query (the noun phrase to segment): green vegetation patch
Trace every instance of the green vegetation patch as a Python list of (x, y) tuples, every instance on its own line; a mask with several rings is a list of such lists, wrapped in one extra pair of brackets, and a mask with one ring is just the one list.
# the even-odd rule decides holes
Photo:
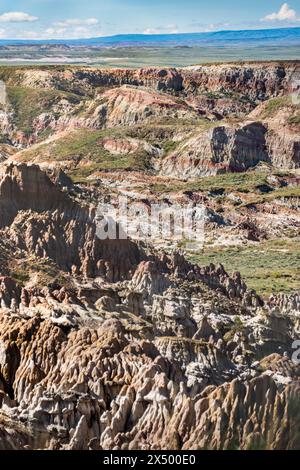
[(273, 293), (277, 293), (281, 292), (288, 293), (299, 290), (300, 282), (300, 237), (288, 239), (269, 240), (258, 244), (242, 247), (213, 248), (205, 246), (203, 252), (189, 255), (191, 260), (201, 265), (218, 264), (223, 264), (227, 272), (231, 273), (235, 271), (241, 272), (242, 276), (249, 288), (255, 289), (260, 295), (267, 296)]
[(262, 204), (267, 202), (271, 202), (275, 200), (283, 199), (287, 199), (300, 198), (300, 186), (295, 186), (289, 185), (279, 188), (275, 189), (269, 193), (263, 194), (258, 194), (260, 195), (254, 194), (253, 197), (247, 203), (242, 205), (247, 206), (257, 204)]
[(19, 86), (7, 86), (7, 97), (14, 111), (14, 123), (19, 130), (30, 136), (33, 131), (33, 120), (42, 113), (50, 111), (52, 107), (56, 104), (63, 98), (67, 99), (71, 103), (76, 105), (80, 103), (80, 100), (77, 95), (56, 90), (28, 88)]
[(293, 125), (298, 125), (296, 126), (300, 125), (300, 113), (295, 115), (294, 115), (289, 118), (288, 120), (288, 124)]
[(263, 111), (262, 114), (262, 118), (269, 118), (287, 106), (291, 106), (292, 104), (291, 97), (289, 96), (281, 96), (269, 100), (267, 101)]
[(45, 286), (51, 284), (56, 284), (61, 287), (73, 287), (73, 282), (71, 278), (65, 273), (59, 269), (57, 265), (49, 258), (37, 259), (39, 258), (31, 258), (26, 260), (27, 259), (15, 260), (10, 263), (10, 273), (13, 279), (15, 279), (20, 285), (24, 286), (30, 279), (32, 275), (39, 274), (39, 279), (40, 285)]
[(103, 147), (103, 142), (104, 137), (123, 138), (127, 135), (125, 129), (107, 129), (103, 130), (83, 129), (79, 129), (71, 132), (58, 139), (40, 145), (22, 153), (22, 161), (31, 161), (37, 158), (39, 162), (45, 161), (70, 162), (71, 169), (69, 174), (75, 182), (83, 182), (87, 178), (97, 171), (130, 170), (146, 170), (150, 167), (149, 156), (142, 147), (133, 153), (125, 154), (112, 154)]
[(199, 179), (187, 182), (179, 182), (154, 184), (150, 186), (150, 189), (155, 192), (166, 192), (189, 191), (197, 192), (218, 191), (223, 190), (227, 192), (235, 191), (246, 192), (246, 193), (256, 191), (256, 187), (267, 183), (266, 177), (270, 174), (266, 172), (260, 172), (250, 171), (252, 172), (238, 173), (229, 173), (206, 177), (199, 178)]

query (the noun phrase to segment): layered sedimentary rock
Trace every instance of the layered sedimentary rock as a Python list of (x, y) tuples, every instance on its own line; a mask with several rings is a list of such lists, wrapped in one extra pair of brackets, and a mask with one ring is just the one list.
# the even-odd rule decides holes
[(185, 88), (194, 92), (200, 90), (219, 91), (226, 89), (243, 94), (254, 100), (264, 100), (278, 95), (282, 91), (292, 91), (292, 82), (298, 78), (299, 70), (299, 64), (291, 64), (286, 66), (283, 64), (268, 64), (258, 63), (246, 65), (229, 64), (187, 67), (184, 73), (185, 78), (184, 83)]
[[(36, 167), (22, 164), (5, 168), (0, 182), (1, 236), (2, 249), (0, 288), (0, 432), (2, 449), (234, 449), (266, 448), (275, 449), (298, 448), (299, 406), (299, 367), (291, 361), (293, 343), (299, 335), (299, 300), (297, 296), (271, 298), (267, 303), (247, 287), (238, 272), (230, 276), (222, 266), (201, 267), (189, 262), (178, 252), (166, 254), (127, 240), (103, 241), (97, 238), (93, 209), (76, 187), (62, 174), (47, 174)], [(22, 280), (17, 266), (24, 266)]]
[[(100, 272), (112, 280), (118, 280), (128, 276), (131, 267), (136, 265), (141, 256), (136, 246), (126, 240), (122, 241), (106, 240), (101, 245), (95, 234), (96, 230), (94, 222), (96, 208), (82, 206), (72, 200), (69, 195), (62, 191), (60, 187), (55, 185), (49, 177), (36, 166), (27, 166), (22, 164), (17, 166), (6, 166), (0, 184), (0, 200), (1, 214), (0, 225), (3, 235), (3, 239), (7, 238), (12, 240), (17, 248), (38, 257), (51, 259), (60, 269), (75, 273), (80, 272), (95, 275)], [(117, 265), (110, 264), (113, 258), (118, 259)]]
[(183, 69), (171, 69), (149, 68), (136, 70), (132, 69), (101, 69), (92, 67), (76, 69), (68, 68), (52, 71), (35, 69), (31, 70), (20, 70), (15, 77), (8, 79), (8, 84), (17, 83), (21, 85), (38, 88), (44, 87), (61, 89), (65, 86), (71, 93), (75, 90), (85, 93), (99, 87), (113, 87), (125, 85), (130, 85), (148, 87), (161, 91), (180, 92), (191, 92), (197, 94), (203, 90), (214, 91), (220, 91), (225, 88), (247, 95), (254, 99), (264, 99), (276, 96), (283, 90), (292, 91), (292, 81), (299, 71), (299, 63), (282, 62), (278, 63), (226, 64), (188, 67)]
[(104, 93), (101, 97), (99, 106), (97, 106), (91, 117), (91, 121), (95, 120), (95, 125), (111, 127), (117, 126), (132, 125), (142, 121), (147, 121), (149, 118), (158, 117), (164, 118), (169, 117), (177, 118), (196, 117), (196, 114), (185, 105), (174, 98), (138, 87), (126, 86), (119, 87)]
[[(294, 291), (262, 297), (249, 287), (239, 272), (228, 273), (222, 265), (201, 266), (187, 258), (166, 235), (153, 247), (150, 243), (125, 239), (99, 239), (96, 224), (103, 219), (100, 208), (108, 202), (117, 205), (120, 194), (147, 211), (160, 201), (168, 208), (205, 205), (206, 243), (210, 246), (234, 245), (240, 258), (240, 247), (260, 248), (262, 242), (275, 238), (278, 256), (285, 257), (285, 245), (278, 242), (298, 240), (300, 224), (299, 209), (299, 105), (290, 98), (298, 71), (298, 63), (232, 64), (173, 69), (109, 70), (83, 67), (1, 70), (0, 77), (7, 88), (7, 102), (1, 105), (0, 192), (0, 449), (299, 449), (299, 367), (300, 299), (290, 265), (284, 275)], [(198, 257), (191, 247), (190, 259)], [(226, 173), (242, 173), (238, 175), (215, 176)]]
[(203, 134), (193, 137), (182, 144), (175, 152), (170, 154), (163, 162), (161, 172), (163, 174), (170, 175), (181, 178), (184, 177), (193, 177), (213, 175), (230, 171), (242, 172), (251, 167), (255, 167), (259, 162), (270, 162), (270, 158), (267, 151), (265, 138), (267, 130), (261, 123), (253, 122), (237, 128), (233, 128), (222, 126), (217, 126)]
[[(0, 156), (2, 160), (34, 161), (41, 164), (45, 160), (53, 166), (72, 169), (76, 167), (114, 168), (113, 164), (103, 164), (94, 147), (85, 156), (79, 145), (65, 159), (48, 154), (48, 143), (62, 145), (61, 153), (65, 153), (64, 140), (70, 132), (89, 130), (87, 132), (107, 131), (108, 140), (99, 139), (99, 147), (111, 154), (111, 162), (125, 154), (134, 155), (134, 164), (127, 163), (130, 169), (145, 168), (157, 174), (178, 178), (192, 178), (232, 171), (239, 172), (255, 167), (258, 163), (267, 162), (277, 168), (298, 169), (300, 164), (299, 147), (299, 104), (290, 97), (296, 93), (299, 76), (299, 63), (213, 65), (175, 69), (106, 70), (94, 68), (32, 69), (3, 74), (3, 83), (8, 89), (6, 100), (1, 106), (1, 132), (5, 145)], [(19, 111), (24, 107), (32, 109), (26, 116)], [(23, 152), (14, 152), (22, 149), (28, 149)]]

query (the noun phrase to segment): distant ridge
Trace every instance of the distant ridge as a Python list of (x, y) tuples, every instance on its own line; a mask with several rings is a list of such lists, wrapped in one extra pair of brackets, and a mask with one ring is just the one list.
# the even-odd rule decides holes
[(205, 46), (244, 45), (248, 44), (253, 46), (266, 45), (300, 45), (300, 27), (295, 28), (287, 28), (252, 30), (226, 31), (191, 33), (146, 35), (142, 34), (125, 34), (106, 37), (101, 37), (82, 39), (54, 39), (36, 40), (0, 39), (0, 46), (38, 44), (36, 45), (57, 44), (72, 46), (117, 47), (154, 45), (159, 46), (182, 46), (201, 45)]

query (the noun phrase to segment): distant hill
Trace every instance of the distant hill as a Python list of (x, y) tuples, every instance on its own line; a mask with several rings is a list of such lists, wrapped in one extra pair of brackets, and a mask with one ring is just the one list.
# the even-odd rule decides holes
[(240, 45), (244, 46), (248, 44), (254, 45), (300, 45), (300, 28), (280, 28), (276, 29), (251, 30), (231, 31), (225, 31), (198, 33), (164, 34), (146, 35), (140, 34), (118, 35), (107, 37), (102, 37), (83, 39), (76, 39), (34, 40), (0, 39), (0, 46), (13, 45), (44, 44), (61, 44), (71, 46), (96, 46), (100, 47), (135, 46), (180, 46), (203, 45), (207, 46)]

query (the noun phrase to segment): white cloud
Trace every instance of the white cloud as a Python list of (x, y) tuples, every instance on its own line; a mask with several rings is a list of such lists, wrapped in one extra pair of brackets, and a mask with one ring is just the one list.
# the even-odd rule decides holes
[(200, 32), (213, 32), (217, 30), (218, 28), (215, 24), (211, 23), (211, 24), (205, 26), (207, 27), (202, 28), (202, 31)]
[(96, 18), (80, 19), (72, 18), (74, 19), (68, 19), (63, 21), (55, 22), (51, 25), (44, 31), (39, 35), (47, 39), (63, 39), (86, 38), (93, 37), (97, 36), (101, 34), (99, 30), (99, 22)]
[(18, 31), (18, 32), (12, 35), (13, 39), (26, 39), (31, 40), (40, 39), (39, 34), (39, 33), (35, 31), (25, 30), (27, 31), (19, 30)]
[(38, 20), (38, 17), (29, 15), (29, 14), (22, 12), (8, 12), (1, 15), (0, 16), (0, 22), (7, 23), (14, 23), (29, 22), (33, 22)]
[(160, 34), (160, 31), (158, 29), (152, 28), (148, 28), (142, 32), (144, 33), (142, 34), (149, 35)]
[(299, 21), (295, 10), (289, 7), (288, 3), (283, 3), (278, 12), (275, 12), (268, 15), (261, 19), (261, 21)]
[(50, 27), (52, 28), (47, 28), (45, 31), (46, 35), (50, 36), (48, 37), (57, 36), (61, 36), (65, 34), (67, 30), (66, 28), (54, 28)]
[(80, 26), (70, 27), (58, 27), (51, 26), (46, 29), (42, 31), (37, 32), (29, 31), (31, 32), (21, 31), (17, 34), (18, 38), (26, 39), (77, 39), (94, 37), (103, 35), (103, 32), (99, 30), (95, 30), (91, 31), (89, 27)]
[(64, 21), (54, 23), (56, 24), (56, 25), (61, 27), (72, 26), (93, 26), (98, 24), (98, 20), (95, 18), (82, 19), (78, 19), (74, 18), (75, 19), (68, 19)]
[(196, 32), (211, 32), (235, 29), (241, 29), (239, 25), (233, 26), (235, 25), (227, 22), (221, 23), (222, 22), (208, 24), (196, 21), (193, 21), (193, 22), (187, 25), (187, 31), (195, 33)]
[(168, 24), (170, 25), (163, 26), (159, 26), (155, 28), (148, 28), (143, 31), (143, 34), (147, 35), (162, 34), (177, 34), (179, 31), (178, 26), (174, 24)]
[[(48, 26), (45, 30), (36, 32), (36, 36), (40, 39), (64, 39), (87, 38), (92, 37), (99, 36), (103, 34), (99, 27), (99, 22), (96, 18), (80, 19), (72, 18), (74, 19), (67, 19), (63, 21), (55, 22)], [(29, 33), (32, 39), (35, 37), (32, 31)], [(18, 33), (23, 36), (27, 33), (23, 31)]]

